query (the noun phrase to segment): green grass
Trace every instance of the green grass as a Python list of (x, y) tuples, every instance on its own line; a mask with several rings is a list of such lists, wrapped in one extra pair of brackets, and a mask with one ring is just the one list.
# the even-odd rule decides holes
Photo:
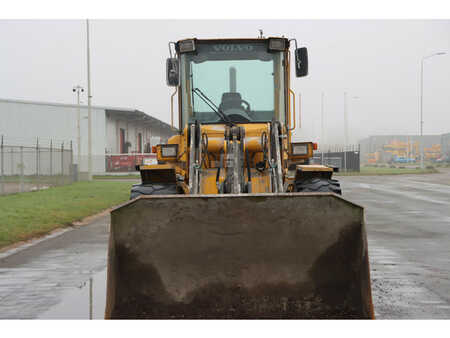
[(123, 182), (92, 181), (94, 182), (78, 182), (68, 186), (55, 187), (40, 191), (0, 196), (0, 248), (29, 238), (45, 234), (56, 228), (69, 225), (73, 222), (121, 203), (127, 201), (132, 183)]
[(47, 183), (51, 184), (60, 182), (65, 181), (69, 181), (70, 177), (65, 175), (64, 176), (58, 175), (47, 176), (43, 176), (27, 175), (22, 177), (22, 178), (18, 175), (15, 175), (11, 176), (3, 176), (0, 180), (3, 180), (3, 182), (13, 182), (17, 183), (21, 182), (26, 183), (40, 183), (44, 184)]
[(424, 174), (437, 173), (438, 171), (434, 168), (417, 169), (415, 168), (401, 168), (379, 167), (361, 167), (361, 172), (339, 172), (334, 175), (341, 176), (353, 176), (376, 175), (389, 175), (410, 174)]
[(140, 179), (140, 174), (128, 174), (124, 175), (93, 175), (93, 179), (98, 180), (103, 180), (108, 179), (106, 180), (115, 179)]

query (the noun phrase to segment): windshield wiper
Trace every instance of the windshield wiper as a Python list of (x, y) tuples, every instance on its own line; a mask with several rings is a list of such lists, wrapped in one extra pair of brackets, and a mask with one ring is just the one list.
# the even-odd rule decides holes
[(220, 108), (216, 106), (212, 100), (207, 97), (199, 88), (195, 88), (191, 91), (195, 93), (218, 115), (224, 122), (225, 122), (231, 126), (234, 126), (234, 124), (231, 120)]

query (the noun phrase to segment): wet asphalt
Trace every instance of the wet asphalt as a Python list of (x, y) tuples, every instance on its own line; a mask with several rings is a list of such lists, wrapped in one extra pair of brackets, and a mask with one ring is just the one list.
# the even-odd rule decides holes
[(416, 319), (429, 319), (450, 318), (450, 169), (441, 169), (441, 173), (424, 175), (362, 176), (340, 177), (345, 197), (365, 207), (374, 305), (377, 318)]
[[(365, 207), (371, 269), (372, 289), (376, 317), (380, 319), (411, 319), (450, 318), (450, 169), (437, 174), (382, 176), (355, 176), (339, 177), (346, 198)], [(85, 226), (69, 228), (32, 244), (0, 254), (0, 318), (5, 319), (73, 319), (104, 318), (107, 246), (109, 223), (109, 214), (98, 218)]]

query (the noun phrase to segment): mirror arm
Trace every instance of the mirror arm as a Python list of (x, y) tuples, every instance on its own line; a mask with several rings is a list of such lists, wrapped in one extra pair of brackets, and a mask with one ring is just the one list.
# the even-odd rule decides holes
[(295, 66), (296, 70), (299, 66), (299, 62), (300, 63), (298, 59), (297, 53), (298, 47), (297, 40), (294, 38), (289, 40), (289, 44), (292, 41), (294, 41), (295, 45), (295, 51), (294, 49), (295, 59), (294, 58)]
[(175, 90), (171, 96), (171, 125), (173, 129), (174, 127), (174, 119), (173, 104), (173, 100), (175, 95), (176, 95), (178, 91), (178, 87), (179, 86), (175, 87)]
[(173, 45), (174, 50), (175, 52), (176, 44), (176, 43), (172, 41), (168, 43), (169, 51), (170, 58), (173, 58), (172, 53), (171, 45)]
[(288, 40), (289, 44), (291, 41), (294, 41), (295, 45), (295, 49), (298, 49), (297, 40), (295, 38)]
[[(289, 131), (295, 130), (296, 126), (295, 110), (295, 93), (289, 87), (289, 117), (293, 116), (293, 126), (292, 128), (288, 128)], [(293, 98), (293, 112), (291, 115), (290, 107), (291, 107), (290, 103), (291, 99), (291, 94)], [(289, 122), (291, 122), (290, 120)], [(289, 124), (290, 126), (290, 123)]]

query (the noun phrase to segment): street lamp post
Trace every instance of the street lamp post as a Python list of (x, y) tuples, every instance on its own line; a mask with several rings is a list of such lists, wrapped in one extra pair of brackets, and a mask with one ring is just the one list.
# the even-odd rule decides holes
[(423, 170), (424, 166), (424, 151), (423, 130), (423, 80), (423, 76), (424, 62), (425, 60), (434, 56), (447, 54), (445, 53), (447, 52), (436, 52), (438, 53), (434, 53), (427, 56), (422, 57), (421, 62), (420, 83), (421, 81), (420, 90), (420, 136), (421, 158), (421, 167)]
[(90, 51), (89, 28), (89, 20), (86, 20), (87, 36), (87, 76), (88, 84), (87, 82), (88, 88), (88, 181), (92, 180), (92, 126), (91, 101), (92, 97), (91, 92), (91, 87), (90, 64)]
[(324, 147), (325, 143), (324, 128), (324, 98), (325, 94), (323, 91), (321, 94), (321, 139), (320, 137), (321, 145), (321, 164), (324, 165)]
[(79, 85), (77, 85), (73, 87), (73, 92), (77, 92), (77, 156), (78, 172), (80, 172), (81, 160), (81, 116), (80, 109), (80, 93), (84, 93), (84, 88)]
[[(347, 96), (347, 92), (344, 92), (344, 125), (345, 141), (344, 148), (344, 170), (347, 171), (347, 150), (349, 139), (349, 135), (348, 137), (349, 132), (348, 123), (348, 107)], [(354, 96), (350, 98), (353, 99), (359, 99), (359, 96)]]

